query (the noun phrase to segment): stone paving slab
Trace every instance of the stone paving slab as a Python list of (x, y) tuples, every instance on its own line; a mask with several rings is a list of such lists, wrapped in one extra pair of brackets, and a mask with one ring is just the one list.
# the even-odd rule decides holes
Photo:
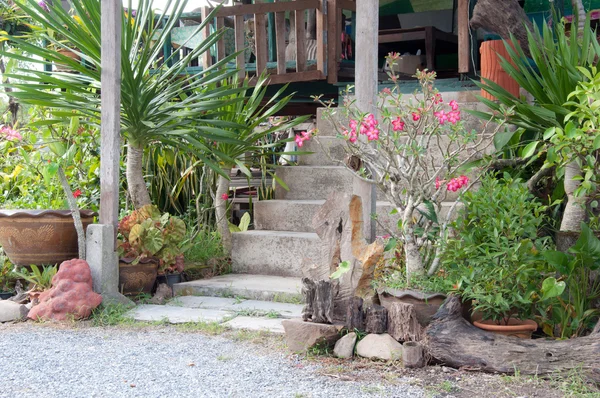
[(165, 305), (192, 308), (197, 308), (234, 311), (234, 306), (236, 303), (240, 303), (240, 300), (233, 298), (202, 296), (177, 296)]
[(223, 324), (224, 326), (228, 326), (234, 329), (256, 330), (258, 331), (262, 330), (274, 333), (280, 334), (284, 334), (284, 329), (282, 325), (283, 319), (262, 318), (243, 316), (239, 316)]
[(149, 305), (140, 305), (129, 311), (125, 316), (131, 317), (138, 321), (161, 321), (165, 319), (170, 323), (203, 322), (222, 322), (232, 316), (231, 312), (208, 309), (189, 308), (173, 306)]
[(284, 303), (264, 301), (254, 300), (247, 300), (231, 305), (232, 308), (237, 311), (258, 311), (266, 313), (271, 312), (277, 312), (281, 317), (288, 318), (296, 318), (301, 316), (303, 305)]

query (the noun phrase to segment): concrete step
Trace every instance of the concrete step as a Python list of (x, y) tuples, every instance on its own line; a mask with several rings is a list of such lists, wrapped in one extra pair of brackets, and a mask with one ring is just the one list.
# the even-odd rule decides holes
[(353, 174), (343, 166), (285, 166), (276, 168), (277, 176), (283, 180), (287, 185), (290, 190), (285, 190), (281, 186), (277, 186), (275, 190), (275, 199), (310, 200), (326, 199), (331, 192), (353, 192)]
[(257, 300), (249, 300), (238, 298), (232, 298), (205, 296), (179, 296), (166, 304), (169, 306), (175, 306), (189, 308), (212, 309), (212, 310), (229, 311), (236, 314), (255, 317), (260, 316), (269, 316), (279, 318), (291, 318), (300, 317), (304, 305), (296, 304)]
[[(301, 287), (301, 279), (293, 277), (286, 277), (267, 275), (245, 274), (228, 274), (217, 276), (212, 278), (180, 283), (174, 285), (174, 291), (176, 296), (208, 296), (228, 298), (248, 299), (300, 304), (302, 302)], [(216, 308), (208, 305), (205, 307), (214, 309)]]
[(254, 204), (254, 225), (256, 230), (292, 231), (299, 232), (314, 232), (312, 225), (312, 218), (318, 209), (324, 204), (325, 200), (275, 200), (259, 201)]
[(300, 155), (298, 158), (298, 165), (314, 166), (341, 165), (335, 161), (340, 161), (344, 159), (346, 155), (345, 148), (345, 142), (343, 139), (332, 136), (320, 136), (320, 135), (305, 142), (301, 150), (314, 153), (307, 155)]
[(280, 231), (264, 230), (254, 230), (244, 232), (234, 233), (232, 237), (232, 271), (238, 273), (262, 274), (269, 275), (299, 277), (303, 277), (302, 266), (304, 258), (309, 258), (317, 262), (320, 255), (320, 241), (316, 233)]

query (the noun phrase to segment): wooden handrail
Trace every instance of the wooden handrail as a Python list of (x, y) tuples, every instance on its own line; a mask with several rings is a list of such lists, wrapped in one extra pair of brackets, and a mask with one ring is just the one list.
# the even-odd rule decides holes
[(298, 11), (310, 9), (321, 9), (321, 2), (318, 0), (297, 0), (289, 2), (263, 3), (222, 7), (216, 14), (217, 17), (224, 17), (251, 14), (264, 14), (273, 12)]

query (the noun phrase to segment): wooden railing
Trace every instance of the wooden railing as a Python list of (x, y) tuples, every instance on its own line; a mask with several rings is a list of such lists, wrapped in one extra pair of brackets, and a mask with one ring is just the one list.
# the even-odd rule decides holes
[[(251, 50), (255, 56), (255, 64), (251, 71), (258, 75), (266, 69), (270, 75), (270, 85), (291, 82), (326, 80), (330, 83), (336, 83), (341, 52), (342, 10), (356, 11), (356, 3), (352, 0), (296, 0), (284, 2), (263, 3), (222, 7), (215, 13), (213, 23), (205, 27), (202, 36), (207, 37), (213, 29), (223, 29), (226, 25), (226, 19), (233, 20), (233, 32), (237, 56), (235, 64), (241, 78), (249, 72), (244, 51), (247, 45), (244, 23), (244, 16), (250, 14), (254, 16), (255, 47)], [(308, 59), (306, 44), (306, 14), (307, 10), (314, 10), (316, 15), (316, 59)], [(224, 35), (213, 48), (203, 54), (200, 64), (204, 69), (230, 54), (232, 49), (227, 49)], [(286, 12), (294, 21), (294, 33), (296, 38), (294, 47), (295, 62), (286, 60)], [(189, 15), (184, 18), (199, 21), (205, 19), (211, 12), (210, 8), (204, 6), (200, 15)], [(273, 25), (268, 28), (276, 34), (267, 35), (267, 20)]]

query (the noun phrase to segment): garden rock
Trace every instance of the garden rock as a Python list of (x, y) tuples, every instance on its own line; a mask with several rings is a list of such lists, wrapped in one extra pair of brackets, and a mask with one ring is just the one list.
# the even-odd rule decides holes
[(387, 361), (400, 359), (402, 356), (402, 345), (387, 333), (382, 334), (369, 334), (357, 344), (356, 349), (357, 354), (362, 357), (372, 359), (377, 359)]
[(77, 319), (81, 319), (89, 317), (92, 310), (102, 303), (102, 296), (96, 293), (92, 289), (92, 280), (90, 268), (88, 264), (85, 260), (77, 259), (63, 262), (60, 266), (58, 271), (52, 280), (52, 288), (47, 291), (42, 293), (39, 297), (39, 304), (33, 307), (27, 316), (32, 319), (56, 320)]
[(356, 333), (352, 332), (339, 339), (336, 343), (333, 351), (335, 356), (339, 358), (343, 358), (345, 359), (352, 358), (354, 353), (354, 348), (356, 344), (357, 338)]
[(158, 285), (156, 292), (150, 301), (150, 304), (163, 305), (165, 304), (167, 300), (173, 297), (172, 290), (167, 284), (162, 283)]
[(343, 327), (343, 325), (322, 324), (302, 321), (302, 319), (290, 319), (282, 321), (285, 333), (285, 338), (288, 348), (294, 352), (301, 352), (320, 343), (332, 345), (338, 340), (340, 331)]
[(12, 301), (6, 300), (0, 300), (0, 322), (7, 322), (19, 320), (26, 318), (29, 310), (25, 305), (16, 303)]

